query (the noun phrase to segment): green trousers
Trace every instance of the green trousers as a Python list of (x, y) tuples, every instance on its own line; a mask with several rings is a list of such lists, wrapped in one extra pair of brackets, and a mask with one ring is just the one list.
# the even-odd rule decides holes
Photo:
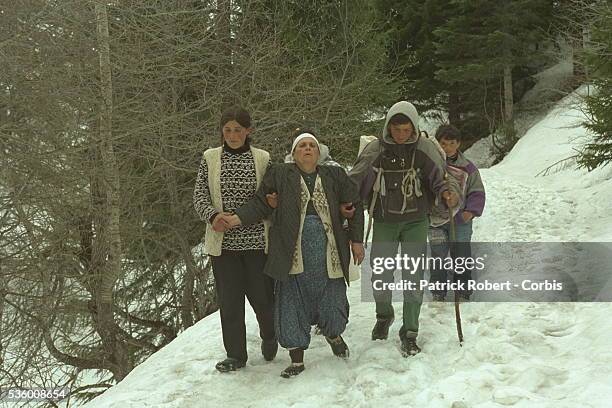
[[(404, 290), (403, 295), (403, 324), (400, 330), (400, 337), (417, 337), (419, 326), (419, 318), (423, 294), (418, 288), (418, 283), (423, 277), (423, 267), (414, 268), (412, 263), (405, 264), (406, 256), (414, 258), (422, 258), (426, 256), (429, 221), (427, 217), (413, 222), (400, 222), (388, 223), (374, 221), (372, 245), (370, 261), (374, 271), (374, 263), (385, 269), (379, 274), (372, 273), (372, 282), (379, 280), (388, 283), (394, 281), (395, 266), (387, 268), (391, 264), (383, 265), (381, 259), (391, 258), (396, 259), (401, 258), (401, 264), (402, 280), (415, 282), (416, 290)], [(394, 309), (392, 303), (392, 292), (388, 290), (373, 290), (376, 307), (377, 318), (390, 318), (394, 316)], [(401, 243), (401, 250), (398, 255), (398, 249)]]

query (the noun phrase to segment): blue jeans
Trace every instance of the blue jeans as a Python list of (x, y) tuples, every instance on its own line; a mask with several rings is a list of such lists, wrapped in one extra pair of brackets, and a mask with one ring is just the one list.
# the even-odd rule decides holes
[[(455, 229), (455, 241), (451, 243), (450, 234), (450, 223), (437, 227), (429, 227), (428, 236), (430, 244), (431, 257), (446, 258), (449, 254), (452, 259), (471, 257), (471, 252), (472, 220), (463, 224), (456, 224)], [(470, 296), (472, 291), (467, 289), (467, 281), (471, 279), (471, 269), (464, 267), (459, 267), (457, 262), (455, 270), (442, 268), (434, 261), (434, 265), (430, 271), (430, 283), (446, 282), (448, 274), (452, 273), (454, 282), (464, 282), (465, 287), (465, 291), (459, 291), (459, 294)], [(446, 296), (446, 290), (432, 290), (432, 295)]]

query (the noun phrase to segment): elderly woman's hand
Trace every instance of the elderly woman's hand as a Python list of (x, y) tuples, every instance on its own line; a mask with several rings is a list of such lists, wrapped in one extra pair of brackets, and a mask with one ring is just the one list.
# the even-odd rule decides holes
[(350, 203), (344, 203), (340, 204), (340, 211), (342, 216), (347, 219), (351, 219), (354, 216), (355, 208), (352, 203), (348, 202)]
[(276, 209), (278, 205), (278, 194), (275, 192), (267, 194), (266, 195), (266, 199), (268, 206), (269, 206), (274, 209)]
[(365, 251), (364, 247), (362, 243), (351, 242), (351, 249), (353, 257), (353, 260), (354, 264), (359, 265), (361, 264), (365, 256)]

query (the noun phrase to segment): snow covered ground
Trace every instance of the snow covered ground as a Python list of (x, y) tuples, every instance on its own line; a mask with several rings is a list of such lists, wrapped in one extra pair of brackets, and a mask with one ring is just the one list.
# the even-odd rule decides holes
[[(91, 408), (112, 407), (296, 407), (479, 407), (609, 407), (612, 400), (612, 303), (470, 303), (461, 305), (465, 345), (458, 346), (452, 305), (423, 304), (419, 342), (424, 352), (407, 359), (400, 357), (398, 331), (401, 324), (401, 304), (395, 304), (396, 320), (387, 341), (371, 342), (370, 332), (374, 322), (374, 304), (361, 302), (359, 281), (348, 290), (352, 316), (344, 336), (351, 350), (351, 357), (346, 362), (333, 357), (323, 337), (315, 335), (305, 355), (306, 371), (295, 379), (282, 379), (278, 373), (289, 364), (288, 354), (283, 349), (272, 363), (265, 362), (260, 355), (256, 321), (250, 307), (246, 313), (250, 359), (245, 369), (232, 374), (219, 374), (213, 366), (224, 355), (218, 314), (208, 316), (131, 372), (126, 379), (86, 406)], [(589, 173), (575, 169), (571, 162), (556, 166), (546, 175), (538, 175), (549, 166), (571, 155), (587, 135), (585, 129), (576, 125), (582, 118), (576, 95), (562, 101), (523, 136), (512, 152), (498, 165), (482, 171), (488, 199), (484, 216), (475, 222), (474, 241), (542, 242), (559, 241), (612, 241), (612, 166)]]

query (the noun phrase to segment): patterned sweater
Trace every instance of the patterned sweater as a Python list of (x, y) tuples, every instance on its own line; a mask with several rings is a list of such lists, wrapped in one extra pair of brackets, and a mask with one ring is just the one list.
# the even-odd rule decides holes
[[(251, 199), (254, 195), (257, 188), (255, 166), (252, 152), (247, 145), (239, 149), (232, 149), (225, 145), (221, 154), (221, 195), (224, 212), (232, 212)], [(241, 226), (226, 231), (223, 237), (222, 249), (235, 251), (248, 250), (263, 250), (265, 246), (263, 222), (259, 222), (253, 225)], [(212, 204), (208, 181), (208, 168), (206, 160), (202, 159), (200, 165), (194, 193), (194, 206), (201, 220), (211, 223), (217, 214)]]
[[(483, 212), (486, 198), (484, 185), (481, 178), (479, 171), (476, 166), (459, 151), (458, 152), (455, 158), (447, 157), (447, 163), (448, 165), (462, 170), (468, 174), (464, 202), (462, 210), (471, 212), (476, 217), (481, 216)], [(455, 216), (456, 223), (460, 224), (464, 223), (461, 212), (460, 210)]]

